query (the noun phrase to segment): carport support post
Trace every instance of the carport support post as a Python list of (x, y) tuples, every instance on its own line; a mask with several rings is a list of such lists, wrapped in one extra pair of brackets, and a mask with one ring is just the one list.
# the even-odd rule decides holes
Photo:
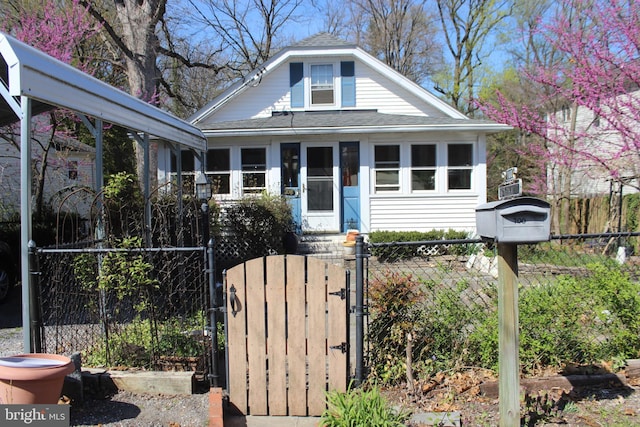
[(520, 427), (519, 355), (518, 293), (517, 282), (518, 273), (517, 262), (517, 244), (498, 243), (498, 276), (499, 344), (499, 407), (500, 427)]
[(22, 111), (21, 124), (20, 166), (21, 174), (21, 268), (22, 290), (22, 311), (23, 341), (24, 353), (31, 353), (33, 350), (32, 346), (31, 331), (30, 285), (31, 279), (29, 257), (29, 244), (32, 234), (32, 206), (31, 199), (32, 195), (31, 150), (32, 146), (31, 141), (31, 99), (26, 96), (21, 96), (21, 107)]

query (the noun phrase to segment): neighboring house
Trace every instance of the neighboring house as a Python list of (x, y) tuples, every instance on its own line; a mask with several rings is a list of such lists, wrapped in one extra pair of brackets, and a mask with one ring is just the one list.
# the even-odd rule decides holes
[[(636, 148), (631, 147), (627, 152), (623, 150), (625, 143), (619, 131), (611, 128), (608, 123), (592, 110), (583, 106), (571, 106), (567, 105), (547, 116), (549, 140), (548, 148), (555, 158), (561, 158), (562, 161), (548, 162), (547, 171), (548, 194), (552, 196), (584, 198), (614, 194), (628, 194), (638, 192), (640, 188), (640, 156)], [(607, 103), (619, 103), (624, 106), (628, 101), (635, 104), (640, 97), (640, 90), (633, 89), (627, 93), (613, 97)], [(635, 129), (638, 125), (630, 114), (626, 117), (630, 122), (626, 124), (630, 134), (627, 138), (631, 138), (639, 133)], [(565, 148), (551, 142), (551, 141), (564, 141)], [(567, 149), (572, 144), (574, 149)]]
[[(471, 231), (475, 229), (475, 208), (486, 201), (486, 134), (510, 128), (486, 120), (472, 120), (358, 47), (325, 33), (321, 33), (282, 50), (242, 81), (235, 84), (190, 118), (190, 122), (202, 130), (209, 142), (204, 164), (192, 153), (182, 151), (181, 157), (182, 176), (205, 174), (214, 187), (214, 198), (222, 203), (265, 191), (284, 195), (290, 199), (295, 218), (303, 233), (320, 232), (335, 233), (354, 228), (366, 233), (377, 230), (411, 230), (454, 229)], [(159, 182), (169, 182), (177, 167), (171, 149), (159, 150)]]
[[(79, 214), (84, 218), (89, 218), (90, 209), (94, 196), (91, 191), (84, 191), (79, 189), (93, 189), (95, 180), (95, 148), (70, 138), (62, 137), (55, 137), (53, 146), (48, 154), (44, 185), (44, 201), (56, 211), (60, 210), (69, 213)], [(0, 139), (0, 217), (4, 220), (20, 212), (20, 152), (16, 146), (20, 143), (18, 135), (15, 142), (9, 142), (10, 135), (3, 135)], [(42, 145), (46, 146), (51, 135), (41, 132), (33, 132), (33, 152), (32, 157), (35, 169), (40, 171), (43, 154)], [(34, 172), (34, 180), (32, 185), (37, 185), (38, 179)]]

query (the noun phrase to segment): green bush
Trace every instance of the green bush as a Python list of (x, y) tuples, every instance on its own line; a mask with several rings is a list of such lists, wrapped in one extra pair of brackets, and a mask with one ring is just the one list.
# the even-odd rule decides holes
[(369, 282), (369, 297), (371, 313), (371, 321), (369, 325), (370, 357), (373, 378), (382, 383), (393, 383), (399, 380), (405, 373), (404, 365), (407, 333), (413, 332), (419, 322), (419, 314), (418, 303), (423, 297), (419, 282), (414, 280), (412, 276), (386, 271), (381, 278)]
[[(600, 264), (588, 266), (589, 273), (586, 277), (560, 276), (554, 281), (543, 285), (521, 289), (519, 301), (520, 343), (520, 363), (524, 373), (533, 373), (544, 367), (561, 367), (567, 363), (586, 364), (636, 357), (640, 348), (640, 284), (634, 282), (618, 269), (610, 269)], [(472, 332), (469, 341), (469, 363), (497, 370), (498, 360), (498, 314), (496, 309), (487, 319)]]
[(320, 419), (320, 425), (326, 427), (351, 427), (356, 426), (379, 427), (404, 427), (411, 413), (401, 410), (395, 410), (381, 395), (378, 388), (374, 386), (367, 390), (363, 388), (351, 388), (345, 393), (332, 391), (327, 394), (327, 407)]
[(285, 197), (278, 195), (271, 195), (264, 193), (259, 197), (245, 197), (227, 208), (222, 219), (224, 225), (234, 239), (238, 242), (243, 242), (248, 252), (245, 256), (249, 258), (276, 253), (284, 253), (284, 246), (283, 239), (286, 234), (294, 231), (294, 224), (291, 209)]
[[(373, 244), (371, 248), (371, 254), (379, 258), (379, 260), (390, 262), (419, 256), (419, 250), (423, 245), (412, 243), (413, 242), (434, 242), (442, 240), (460, 240), (468, 237), (466, 232), (453, 230), (432, 230), (428, 232), (408, 231), (374, 231), (369, 234), (369, 242)], [(441, 255), (448, 254), (460, 255), (465, 253), (469, 253), (470, 248), (465, 245), (454, 245), (451, 247), (445, 247), (439, 244), (439, 252)], [(408, 245), (385, 245), (385, 243), (402, 243), (407, 241)]]

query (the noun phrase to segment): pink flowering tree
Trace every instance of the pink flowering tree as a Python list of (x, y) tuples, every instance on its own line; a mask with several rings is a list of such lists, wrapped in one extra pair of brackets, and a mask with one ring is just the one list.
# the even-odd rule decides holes
[[(7, 14), (0, 22), (0, 30), (44, 52), (89, 74), (93, 74), (92, 60), (84, 54), (86, 43), (99, 31), (99, 27), (77, 0), (73, 0), (69, 3), (46, 0), (39, 9), (21, 9), (12, 14)], [(53, 110), (43, 114), (34, 120), (33, 139), (35, 143), (32, 155), (32, 162), (35, 181), (34, 191), (35, 201), (34, 206), (36, 214), (42, 212), (44, 204), (44, 190), (48, 173), (57, 171), (65, 174), (69, 171), (66, 156), (69, 150), (62, 149), (65, 141), (75, 137), (73, 130), (77, 118), (69, 112), (60, 110)], [(0, 137), (15, 147), (16, 151), (20, 151), (19, 129), (17, 124), (0, 128)]]
[(538, 60), (520, 70), (523, 82), (539, 89), (536, 96), (525, 103), (511, 101), (506, 94), (498, 93), (496, 103), (480, 103), (481, 109), (491, 119), (517, 127), (525, 134), (539, 136), (542, 143), (528, 146), (529, 154), (544, 163), (543, 175), (538, 180), (538, 191), (548, 195), (558, 202), (572, 197), (609, 192), (609, 185), (633, 187), (640, 190), (640, 3), (623, 0), (595, 0), (588, 2), (560, 0), (555, 14), (540, 24), (534, 34), (557, 53), (555, 61), (545, 62)]

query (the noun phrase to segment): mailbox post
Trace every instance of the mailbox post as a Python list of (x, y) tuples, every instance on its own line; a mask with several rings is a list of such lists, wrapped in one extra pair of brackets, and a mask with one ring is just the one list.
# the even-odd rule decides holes
[(483, 238), (494, 241), (497, 245), (498, 253), (498, 299), (499, 321), (499, 407), (501, 427), (520, 427), (519, 376), (519, 340), (518, 295), (517, 281), (518, 277), (517, 252), (517, 245), (521, 243), (532, 243), (550, 240), (550, 205), (545, 200), (529, 197), (518, 197), (480, 205), (476, 209), (476, 226), (478, 234)]

